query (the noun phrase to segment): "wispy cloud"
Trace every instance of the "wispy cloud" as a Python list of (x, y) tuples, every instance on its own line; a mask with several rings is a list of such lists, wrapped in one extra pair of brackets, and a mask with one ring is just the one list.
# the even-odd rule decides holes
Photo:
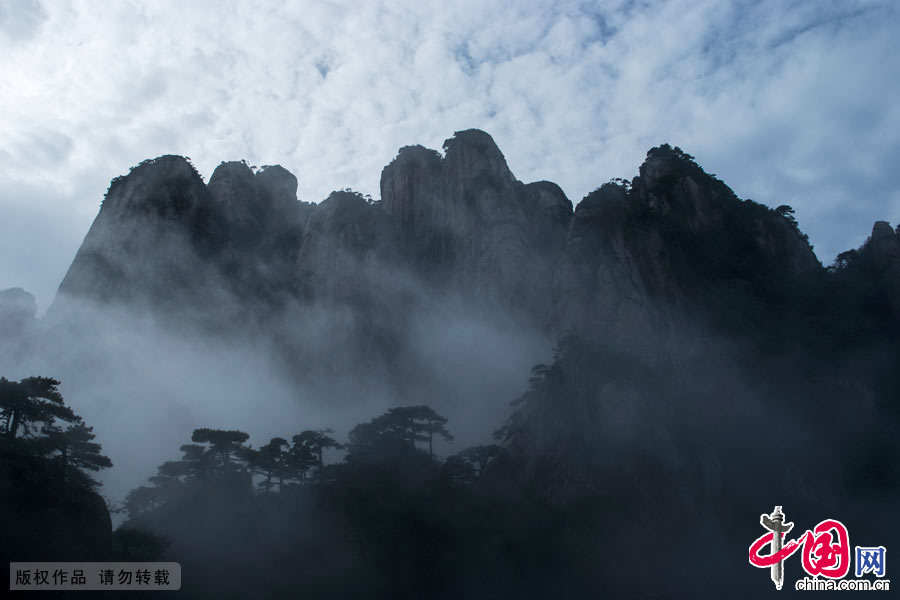
[[(556, 180), (575, 202), (610, 177), (633, 175), (648, 148), (665, 141), (682, 146), (741, 195), (772, 205), (791, 203), (825, 263), (841, 250), (862, 243), (874, 219), (900, 220), (900, 188), (892, 171), (900, 158), (900, 79), (895, 37), (900, 18), (893, 2), (633, 2), (457, 3), (393, 2), (134, 2), (128, 3), (0, 1), (0, 250), (0, 287), (25, 286), (45, 308), (98, 207), (108, 181), (143, 159), (165, 153), (187, 154), (207, 178), (220, 160), (245, 158), (255, 165), (280, 163), (299, 176), (301, 198), (318, 202), (333, 188), (353, 187), (377, 196), (380, 171), (402, 145), (420, 143), (437, 148), (454, 130), (477, 126), (491, 132), (520, 180)], [(39, 224), (42, 247), (36, 251), (33, 227)]]

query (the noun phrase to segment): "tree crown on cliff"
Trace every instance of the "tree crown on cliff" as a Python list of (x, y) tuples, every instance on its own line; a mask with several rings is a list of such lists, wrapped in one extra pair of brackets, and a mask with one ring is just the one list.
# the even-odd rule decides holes
[(51, 378), (39, 377), (29, 377), (16, 383), (0, 377), (0, 419), (3, 423), (5, 436), (12, 439), (16, 438), (20, 429), (26, 437), (37, 435), (39, 424), (49, 428), (57, 419), (68, 422), (76, 422), (78, 418), (71, 409), (64, 404), (63, 398), (57, 389), (60, 382)]
[[(90, 488), (99, 484), (86, 474), (85, 470), (95, 471), (111, 467), (113, 462), (101, 453), (101, 445), (93, 441), (95, 437), (93, 430), (65, 404), (62, 396), (57, 388), (61, 383), (55, 379), (44, 377), (29, 377), (17, 382), (0, 377), (0, 414), (2, 449), (0, 461), (7, 460), (14, 465), (30, 465), (28, 469), (40, 473), (46, 470), (64, 490), (67, 486), (75, 489)], [(68, 424), (65, 428), (60, 424)]]

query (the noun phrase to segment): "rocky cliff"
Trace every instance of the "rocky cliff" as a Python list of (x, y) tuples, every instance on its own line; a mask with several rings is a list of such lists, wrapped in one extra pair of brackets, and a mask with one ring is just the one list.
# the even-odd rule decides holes
[[(144, 307), (155, 313), (209, 320), (224, 330), (242, 322), (257, 327), (317, 303), (368, 311), (366, 319), (384, 319), (384, 328), (395, 328), (414, 305), (427, 305), (432, 297), (456, 297), (474, 310), (512, 316), (557, 338), (576, 332), (636, 347), (665, 340), (693, 340), (698, 324), (730, 334), (750, 334), (778, 311), (768, 309), (800, 302), (797, 290), (818, 286), (826, 274), (786, 206), (775, 210), (739, 197), (681, 150), (665, 145), (652, 149), (634, 180), (606, 183), (583, 199), (575, 209), (560, 188), (547, 181), (524, 184), (516, 179), (490, 135), (467, 129), (445, 141), (442, 153), (419, 146), (404, 146), (381, 174), (381, 198), (377, 202), (345, 189), (317, 205), (297, 201), (297, 178), (278, 165), (254, 171), (243, 162), (222, 162), (206, 185), (186, 159), (170, 155), (147, 161), (113, 181), (99, 213), (62, 284), (50, 315), (73, 301)], [(863, 254), (871, 257), (868, 278), (897, 315), (900, 308), (900, 274), (897, 235), (886, 223), (878, 223)]]
[(102, 304), (132, 304), (143, 307), (151, 306), (161, 312), (188, 310), (201, 301), (201, 285), (211, 277), (210, 261), (223, 247), (223, 233), (209, 191), (197, 172), (183, 157), (163, 156), (142, 163), (125, 176), (113, 180), (98, 214), (62, 283), (50, 311), (62, 311), (74, 302), (87, 301)]
[(37, 309), (36, 301), (33, 295), (20, 288), (11, 288), (4, 290), (0, 290), (0, 329), (11, 335), (22, 335), (33, 326), (36, 317)]
[(445, 156), (419, 146), (402, 148), (397, 157), (381, 173), (382, 208), (400, 224), (407, 250), (423, 274), (440, 278), (443, 285), (473, 296), (497, 308), (520, 310), (542, 318), (547, 309), (550, 277), (561, 253), (573, 206), (558, 186), (548, 182), (525, 185), (515, 179), (492, 138), (482, 131), (468, 130), (457, 133), (444, 144)]
[[(651, 150), (637, 178), (607, 184), (587, 196), (576, 208), (564, 253), (554, 275), (549, 322), (562, 339), (552, 364), (535, 367), (529, 389), (501, 433), (509, 451), (507, 470), (526, 480), (540, 479), (544, 492), (558, 499), (605, 485), (634, 498), (635, 506), (651, 508), (661, 492), (673, 495), (671, 509), (692, 516), (731, 493), (753, 503), (763, 487), (806, 504), (823, 506), (844, 496), (843, 481), (833, 482), (823, 465), (835, 466), (865, 494), (900, 488), (900, 471), (881, 462), (900, 453), (896, 433), (900, 321), (897, 317), (899, 236), (886, 222), (878, 222), (863, 247), (843, 254), (827, 269), (821, 266), (786, 205), (773, 210), (737, 196), (678, 149), (665, 146)], [(772, 478), (771, 465), (782, 458), (793, 467)], [(776, 421), (781, 434), (767, 435)]]
[(382, 200), (374, 203), (353, 192), (337, 192), (317, 206), (296, 201), (297, 179), (281, 167), (265, 167), (254, 174), (244, 162), (222, 162), (205, 186), (190, 164), (180, 157), (167, 156), (142, 163), (126, 176), (114, 180), (98, 215), (64, 280), (51, 313), (71, 300), (140, 305), (167, 312), (184, 312), (203, 298), (228, 298), (262, 313), (273, 306), (325, 299), (373, 298), (375, 280), (412, 278), (433, 289), (462, 296), (491, 309), (508, 310), (540, 323), (546, 316), (553, 271), (563, 250), (573, 207), (559, 187), (547, 181), (523, 185), (511, 173), (501, 152), (487, 133), (473, 130), (459, 132), (445, 143), (445, 155), (419, 147), (404, 147), (382, 174)]
[(244, 162), (223, 162), (214, 172), (207, 186), (187, 159), (176, 156), (165, 156), (142, 162), (127, 175), (113, 179), (99, 212), (63, 281), (49, 314), (53, 318), (83, 302), (98, 305), (126, 306), (164, 316), (204, 320), (208, 311), (224, 309), (222, 314), (244, 313), (248, 307), (235, 307), (235, 303), (252, 306), (264, 300), (269, 306), (293, 283), (287, 279), (297, 253), (299, 234), (312, 206), (296, 201), (297, 179), (280, 166), (265, 167), (254, 174)]
[(564, 252), (554, 274), (550, 322), (557, 335), (584, 331), (630, 344), (650, 337), (658, 342), (661, 332), (680, 333), (681, 342), (695, 334), (694, 319), (709, 321), (728, 311), (736, 296), (766, 303), (793, 287), (794, 283), (821, 274), (822, 268), (805, 238), (785, 217), (755, 202), (740, 200), (725, 184), (711, 176), (679, 149), (666, 146), (652, 149), (632, 182), (607, 183), (587, 196), (576, 208)]
[(871, 236), (860, 251), (871, 260), (873, 271), (873, 276), (878, 285), (883, 291), (885, 302), (890, 308), (891, 314), (895, 320), (900, 320), (900, 226), (894, 231), (886, 221), (877, 221), (874, 226)]

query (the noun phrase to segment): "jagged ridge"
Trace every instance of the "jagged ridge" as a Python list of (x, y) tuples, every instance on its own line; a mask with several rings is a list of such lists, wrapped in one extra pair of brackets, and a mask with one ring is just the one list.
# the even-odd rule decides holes
[[(444, 143), (444, 155), (420, 146), (404, 146), (381, 174), (381, 200), (373, 202), (354, 192), (336, 192), (319, 205), (297, 202), (297, 179), (279, 165), (254, 172), (243, 162), (222, 162), (206, 186), (186, 158), (167, 156), (145, 162), (112, 183), (100, 211), (61, 286), (53, 310), (71, 298), (119, 304), (138, 303), (169, 315), (185, 314), (212, 296), (236, 299), (238, 312), (267, 316), (274, 309), (320, 302), (406, 307), (396, 296), (396, 282), (407, 280), (437, 292), (456, 294), (485, 310), (500, 310), (547, 329), (556, 337), (575, 331), (629, 343), (642, 340), (648, 331), (677, 330), (684, 314), (700, 315), (715, 326), (736, 327), (726, 299), (748, 295), (760, 303), (773, 306), (797, 301), (795, 291), (826, 274), (806, 240), (789, 216), (737, 197), (725, 184), (704, 172), (689, 155), (667, 145), (652, 149), (633, 181), (606, 184), (587, 196), (575, 209), (560, 188), (551, 182), (520, 183), (512, 174), (491, 136), (476, 129), (458, 132)], [(895, 318), (900, 312), (900, 282), (895, 235), (886, 224), (876, 228), (882, 282)], [(763, 318), (765, 310), (744, 319)]]

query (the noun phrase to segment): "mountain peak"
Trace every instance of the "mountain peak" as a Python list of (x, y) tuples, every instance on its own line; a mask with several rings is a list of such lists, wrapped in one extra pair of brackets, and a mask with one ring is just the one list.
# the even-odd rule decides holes
[(188, 158), (180, 155), (173, 155), (169, 154), (150, 159), (146, 159), (131, 169), (129, 175), (148, 177), (177, 174), (186, 175), (197, 172)]
[(207, 188), (211, 198), (220, 210), (224, 212), (227, 221), (240, 224), (254, 223), (259, 220), (260, 207), (263, 203), (263, 193), (253, 172), (245, 161), (224, 161), (217, 166), (210, 178)]
[(0, 321), (4, 321), (8, 319), (23, 320), (35, 319), (37, 310), (35, 297), (30, 293), (19, 287), (0, 290)]
[(472, 148), (479, 148), (488, 151), (494, 151), (499, 152), (499, 149), (491, 136), (483, 130), (473, 128), (454, 132), (453, 136), (445, 140), (443, 144), (443, 149), (448, 152), (455, 147), (464, 146)]
[(640, 176), (654, 179), (678, 172), (684, 172), (705, 173), (701, 167), (697, 164), (693, 156), (685, 152), (678, 146), (673, 147), (666, 142), (647, 151), (645, 160), (640, 169)]
[(131, 169), (127, 175), (117, 177), (112, 180), (101, 207), (101, 211), (118, 215), (127, 214), (152, 213), (169, 218), (179, 218), (197, 209), (197, 200), (204, 194), (198, 191), (203, 185), (202, 178), (187, 158), (176, 155), (164, 155), (156, 158), (143, 161)]
[(384, 170), (390, 169), (392, 166), (407, 165), (414, 165), (426, 168), (435, 169), (439, 169), (444, 158), (436, 151), (417, 144), (413, 145), (404, 146), (399, 149), (398, 154)]
[(182, 282), (198, 277), (203, 262), (196, 255), (201, 246), (194, 242), (203, 237), (204, 251), (214, 250), (217, 226), (211, 213), (208, 191), (199, 174), (184, 156), (167, 155), (144, 161), (130, 170), (129, 174), (113, 179), (100, 210), (59, 287), (58, 295), (47, 314), (57, 313), (59, 303), (66, 304), (68, 299), (85, 299), (103, 302), (120, 302), (137, 299), (154, 301), (179, 297)]
[(280, 165), (265, 165), (256, 172), (256, 178), (276, 203), (285, 203), (296, 202), (298, 199), (298, 181), (296, 176)]
[[(316, 207), (296, 200), (297, 178), (279, 164), (255, 170), (244, 161), (221, 162), (206, 186), (185, 157), (167, 155), (139, 164), (127, 176), (114, 180), (108, 199), (59, 291), (107, 299), (152, 284), (154, 297), (167, 294), (172, 281), (191, 279), (181, 265), (207, 264), (235, 288), (312, 291), (316, 280), (346, 279), (347, 273), (324, 273), (346, 263), (336, 259), (348, 249), (354, 258), (375, 257), (413, 271), (431, 283), (491, 305), (548, 317), (551, 330), (584, 329), (622, 321), (630, 337), (649, 307), (674, 303), (700, 305), (703, 286), (713, 280), (727, 286), (742, 280), (763, 296), (778, 277), (792, 277), (821, 269), (792, 217), (740, 198), (680, 148), (664, 144), (650, 149), (637, 177), (605, 184), (582, 199), (576, 210), (558, 185), (544, 180), (525, 185), (514, 177), (493, 138), (483, 130), (459, 130), (444, 142), (445, 155), (419, 145), (404, 146), (382, 172), (380, 204), (348, 190), (334, 192)], [(877, 223), (872, 243), (896, 238), (888, 223)], [(164, 281), (138, 265), (154, 265), (155, 273), (167, 273)], [(335, 257), (329, 268), (321, 257)]]
[(894, 230), (887, 221), (877, 221), (873, 227), (872, 233), (860, 252), (868, 256), (874, 271), (877, 286), (883, 290), (884, 296), (896, 322), (900, 322), (900, 233)]
[(243, 160), (240, 161), (224, 161), (219, 164), (214, 171), (209, 180), (209, 187), (227, 179), (250, 179), (255, 176), (249, 165)]
[(347, 190), (337, 190), (331, 192), (328, 197), (319, 204), (317, 210), (323, 214), (331, 215), (336, 214), (339, 218), (352, 220), (372, 214), (373, 209), (361, 193)]
[(893, 239), (896, 235), (895, 231), (887, 221), (877, 221), (873, 226), (871, 237), (871, 243), (877, 244), (887, 239)]
[(491, 136), (485, 132), (477, 129), (469, 129), (456, 132), (452, 137), (444, 141), (443, 148), (445, 152), (444, 167), (445, 175), (457, 180), (481, 178), (494, 180), (496, 184), (503, 185), (510, 184), (515, 180), (509, 168), (503, 155)]

